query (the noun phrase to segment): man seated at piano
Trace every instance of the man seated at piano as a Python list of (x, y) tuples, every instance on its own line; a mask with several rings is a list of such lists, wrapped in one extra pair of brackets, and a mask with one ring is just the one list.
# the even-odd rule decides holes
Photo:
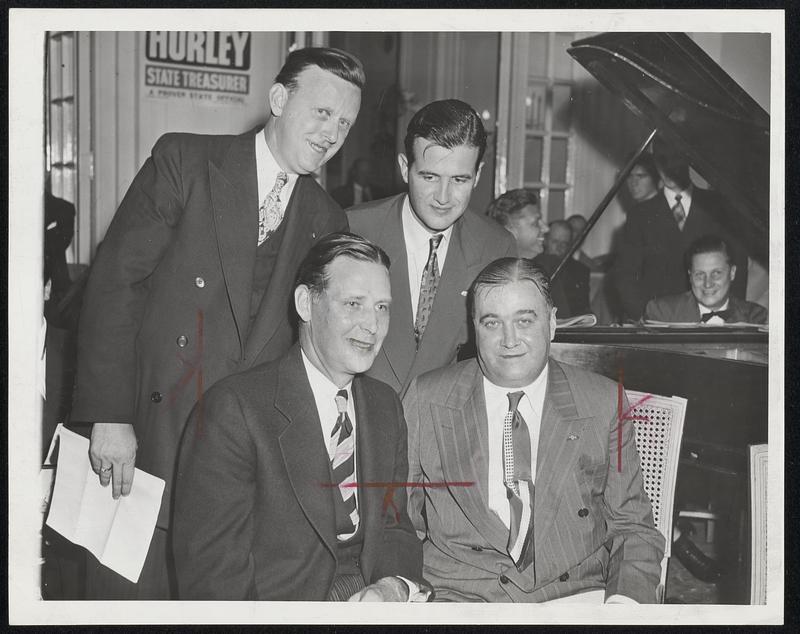
[(767, 324), (768, 310), (759, 304), (741, 299), (731, 294), (731, 286), (736, 277), (737, 268), (732, 260), (728, 244), (716, 235), (706, 234), (692, 242), (686, 253), (687, 272), (691, 289), (683, 293), (664, 296), (650, 300), (645, 308), (644, 320), (679, 323), (702, 323), (710, 325), (719, 325), (727, 323)]
[(742, 298), (746, 297), (747, 279), (747, 254), (742, 246), (734, 240), (728, 226), (723, 226), (720, 219), (725, 216), (724, 199), (713, 190), (705, 190), (694, 186), (690, 177), (690, 167), (687, 157), (678, 149), (657, 135), (653, 143), (653, 156), (663, 187), (658, 195), (637, 204), (627, 216), (612, 270), (612, 274), (626, 319), (636, 322), (640, 320), (649, 300), (663, 296), (688, 291), (690, 287), (686, 280), (683, 256), (693, 241), (706, 234), (714, 234), (724, 238), (728, 246), (729, 259), (737, 266), (738, 271), (732, 286), (732, 294)]

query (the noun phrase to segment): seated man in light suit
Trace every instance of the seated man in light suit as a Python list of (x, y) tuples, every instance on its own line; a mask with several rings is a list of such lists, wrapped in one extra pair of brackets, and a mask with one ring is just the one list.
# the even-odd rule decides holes
[(546, 275), (528, 259), (503, 258), (488, 265), (470, 286), (469, 302), (479, 356), (416, 378), (403, 401), (409, 430), (409, 485), (409, 515), (423, 541), (424, 576), (434, 587), (437, 601), (543, 602), (557, 599), (594, 602), (655, 602), (665, 539), (654, 527), (651, 504), (644, 492), (633, 426), (618, 409), (618, 384), (596, 374), (557, 362), (548, 356), (556, 324)]
[(279, 600), (364, 600), (405, 601), (420, 593), (421, 546), (408, 519), (404, 489), (395, 490), (391, 506), (384, 503), (385, 490), (360, 484), (404, 481), (407, 470), (406, 427), (400, 402), (392, 388), (362, 375), (371, 365), (388, 330), (391, 297), (387, 255), (376, 246), (355, 235), (337, 232), (321, 239), (310, 251), (300, 267), (294, 291), (294, 304), (300, 319), (299, 342), (281, 358), (224, 379), (211, 388), (193, 410), (182, 443), (177, 474), (174, 545), (180, 599)]
[(664, 322), (685, 323), (705, 323), (711, 325), (742, 322), (757, 324), (767, 324), (768, 312), (763, 306), (737, 297), (731, 294), (731, 285), (737, 275), (737, 267), (732, 261), (727, 243), (716, 235), (708, 234), (699, 238), (691, 244), (686, 253), (686, 259), (691, 290), (683, 293), (655, 298), (649, 301), (646, 307), (644, 319)]
[(454, 362), (468, 341), (468, 321), (465, 299), (468, 286), (481, 269), (496, 258), (518, 254), (513, 236), (489, 219), (468, 210), (469, 202), (480, 175), (486, 144), (486, 133), (480, 117), (474, 109), (462, 101), (450, 99), (430, 103), (418, 111), (409, 122), (405, 139), (405, 153), (398, 156), (401, 173), (408, 186), (408, 193), (360, 205), (347, 210), (350, 229), (382, 247), (392, 260), (391, 281), (394, 302), (390, 329), (384, 346), (368, 374), (390, 385), (402, 396), (413, 378), (422, 373)]

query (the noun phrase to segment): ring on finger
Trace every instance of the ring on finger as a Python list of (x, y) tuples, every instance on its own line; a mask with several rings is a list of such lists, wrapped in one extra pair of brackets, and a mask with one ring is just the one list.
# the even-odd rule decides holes
[(106, 466), (108, 467), (101, 468), (100, 471), (102, 473), (107, 473), (111, 471), (112, 470), (112, 466)]

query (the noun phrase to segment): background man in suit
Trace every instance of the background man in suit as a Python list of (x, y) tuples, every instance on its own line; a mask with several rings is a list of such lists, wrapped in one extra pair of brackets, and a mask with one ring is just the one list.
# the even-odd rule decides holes
[(386, 385), (364, 376), (378, 352), (388, 330), (391, 295), (387, 256), (382, 250), (356, 235), (339, 233), (326, 236), (313, 247), (300, 267), (293, 300), (300, 319), (299, 343), (280, 359), (237, 374), (217, 383), (194, 409), (182, 444), (177, 476), (174, 543), (180, 599), (285, 600), (409, 600), (413, 583), (393, 575), (421, 576), (421, 547), (406, 513), (406, 497), (402, 488), (394, 493), (393, 506), (386, 508), (383, 489), (357, 486), (377, 482), (403, 482), (406, 474), (406, 428), (398, 396)]
[(638, 204), (628, 213), (612, 271), (625, 315), (628, 319), (639, 320), (648, 301), (656, 297), (683, 292), (689, 289), (683, 257), (689, 245), (700, 236), (711, 233), (723, 237), (731, 248), (731, 257), (739, 272), (732, 287), (732, 294), (744, 299), (746, 290), (747, 257), (742, 249), (734, 249), (731, 235), (720, 223), (722, 201), (716, 193), (694, 187), (689, 176), (689, 166), (685, 158), (657, 136), (653, 146), (653, 154), (663, 186), (661, 193)]
[(732, 262), (727, 244), (717, 236), (706, 235), (693, 242), (686, 254), (686, 259), (691, 290), (683, 293), (661, 297), (649, 301), (645, 310), (645, 319), (668, 322), (720, 324), (742, 322), (761, 324), (767, 324), (767, 310), (761, 305), (741, 299), (729, 294), (737, 273), (737, 267)]
[(453, 362), (469, 337), (465, 300), (467, 288), (477, 273), (491, 260), (517, 252), (511, 235), (485, 218), (466, 210), (479, 177), (486, 144), (486, 134), (479, 116), (467, 103), (451, 99), (430, 103), (417, 112), (409, 123), (405, 140), (405, 153), (398, 156), (402, 176), (408, 187), (408, 193), (354, 207), (347, 212), (351, 230), (384, 248), (394, 264), (391, 274), (394, 302), (391, 326), (384, 346), (369, 374), (389, 384), (402, 396), (413, 378), (421, 373)]
[(269, 92), (269, 116), (264, 129), (237, 136), (165, 135), (158, 142), (126, 194), (97, 253), (87, 287), (79, 329), (77, 389), (72, 421), (93, 422), (89, 459), (103, 486), (113, 483), (113, 497), (130, 492), (135, 465), (167, 481), (157, 527), (139, 583), (134, 585), (89, 557), (87, 598), (164, 599), (174, 594), (174, 580), (169, 572), (168, 536), (171, 488), (179, 439), (192, 406), (207, 387), (227, 375), (284, 354), (294, 338), (289, 318), (291, 285), (301, 259), (316, 238), (347, 227), (345, 215), (309, 175), (337, 153), (357, 115), (365, 77), (359, 61), (335, 49), (306, 48), (291, 52)]
[[(590, 272), (589, 268), (580, 262), (570, 258), (565, 263), (556, 280), (550, 284), (551, 295), (559, 318), (566, 318), (591, 312), (589, 293)], [(545, 237), (545, 252), (537, 256), (533, 261), (538, 265), (551, 277), (559, 263), (568, 250), (573, 240), (573, 234), (570, 224), (562, 219), (550, 223), (548, 232)]]
[[(434, 586), (437, 600), (539, 602), (578, 595), (568, 600), (655, 602), (665, 539), (654, 528), (651, 505), (643, 488), (633, 426), (620, 423), (618, 386), (606, 378), (547, 358), (556, 323), (546, 276), (528, 259), (503, 258), (488, 265), (470, 286), (469, 300), (478, 350), (477, 358), (425, 374), (413, 382), (403, 402), (409, 430), (409, 482), (423, 485), (410, 488), (409, 516), (422, 537), (425, 578)], [(424, 487), (432, 483), (452, 483), (445, 487)]]
[(350, 169), (347, 183), (335, 189), (331, 192), (331, 196), (343, 209), (351, 206), (372, 200), (374, 197), (370, 183), (370, 163), (368, 159), (362, 158), (358, 158), (353, 163)]
[(543, 221), (540, 208), (538, 192), (522, 188), (507, 191), (492, 201), (486, 211), (486, 215), (494, 219), (514, 236), (517, 246), (517, 254), (521, 257), (533, 258), (540, 254), (544, 251), (544, 243), (548, 228), (547, 224)]

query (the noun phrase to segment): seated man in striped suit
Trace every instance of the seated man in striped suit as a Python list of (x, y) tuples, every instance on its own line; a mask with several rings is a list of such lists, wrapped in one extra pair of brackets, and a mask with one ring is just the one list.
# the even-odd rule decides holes
[(174, 547), (180, 599), (281, 600), (349, 600), (405, 601), (427, 599), (421, 579), (421, 546), (407, 517), (405, 489), (394, 490), (392, 504), (385, 504), (385, 483), (404, 482), (407, 470), (406, 427), (399, 399), (389, 386), (362, 375), (372, 364), (387, 333), (391, 300), (388, 257), (380, 248), (353, 234), (339, 233), (323, 237), (306, 256), (295, 283), (294, 302), (299, 318), (299, 342), (281, 358), (219, 381), (195, 406), (182, 443), (177, 476)]
[(469, 288), (468, 300), (477, 346), (477, 358), (421, 375), (412, 383), (404, 399), (409, 444), (409, 517), (424, 540), (424, 576), (434, 587), (436, 600), (511, 602), (577, 601), (594, 603), (655, 602), (665, 539), (654, 527), (651, 505), (644, 490), (632, 423), (624, 421), (627, 403), (617, 384), (605, 377), (550, 359), (548, 350), (555, 331), (555, 317), (547, 276), (528, 259), (502, 258), (486, 266)]

